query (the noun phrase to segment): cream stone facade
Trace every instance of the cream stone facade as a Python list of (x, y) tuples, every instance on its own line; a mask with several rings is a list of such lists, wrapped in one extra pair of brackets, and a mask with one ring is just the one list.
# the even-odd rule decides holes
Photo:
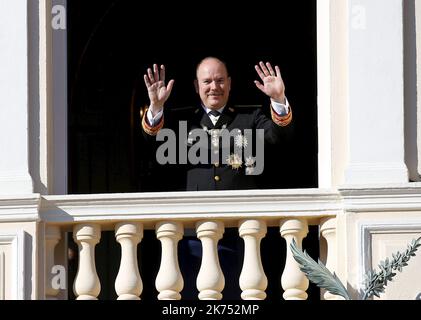
[[(404, 249), (410, 240), (421, 236), (420, 122), (421, 104), (417, 91), (421, 84), (420, 68), (421, 0), (317, 0), (317, 37), (319, 165), (319, 188), (312, 189), (103, 194), (67, 195), (67, 160), (65, 78), (65, 30), (52, 30), (51, 23), (53, 6), (66, 1), (37, 0), (0, 0), (0, 299), (67, 299), (67, 289), (56, 288), (52, 268), (58, 265), (68, 266), (65, 232), (72, 231), (79, 248), (79, 267), (73, 289), (78, 299), (96, 299), (101, 289), (95, 263), (95, 247), (101, 240), (101, 230), (114, 231), (122, 252), (119, 272), (115, 280), (115, 289), (119, 299), (138, 299), (142, 297), (143, 284), (137, 261), (137, 246), (142, 240), (144, 230), (155, 230), (162, 247), (162, 260), (155, 283), (159, 299), (182, 299), (183, 280), (177, 257), (177, 245), (187, 228), (194, 228), (203, 248), (202, 265), (197, 276), (198, 299), (220, 299), (226, 281), (237, 281), (242, 291), (240, 299), (265, 299), (268, 282), (281, 282), (285, 299), (307, 299), (308, 282), (288, 250), (281, 280), (267, 278), (262, 267), (259, 245), (269, 227), (279, 227), (279, 235), (289, 244), (294, 238), (300, 246), (311, 225), (319, 225), (321, 256), (329, 269), (336, 272), (354, 299), (359, 299), (363, 275), (392, 253)], [(227, 227), (236, 227), (245, 245), (243, 268), (239, 279), (226, 279), (220, 267), (216, 246)], [(421, 292), (421, 258), (418, 254), (386, 289), (381, 299), (419, 299)], [(325, 292), (321, 299), (337, 299)]]

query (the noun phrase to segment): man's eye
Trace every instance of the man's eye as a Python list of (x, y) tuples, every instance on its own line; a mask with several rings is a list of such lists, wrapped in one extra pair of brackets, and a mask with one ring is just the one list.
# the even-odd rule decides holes
[(204, 80), (203, 83), (205, 84), (209, 84), (211, 82), (208, 80)]

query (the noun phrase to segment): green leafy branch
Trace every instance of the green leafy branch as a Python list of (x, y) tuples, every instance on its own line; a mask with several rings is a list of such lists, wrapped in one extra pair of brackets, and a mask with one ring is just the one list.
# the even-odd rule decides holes
[(338, 295), (343, 297), (347, 300), (351, 300), (351, 299), (346, 289), (334, 272), (333, 275), (324, 265), (319, 259), (317, 263), (308, 255), (306, 251), (302, 252), (298, 247), (294, 239), (293, 240), (290, 246), (294, 258), (300, 266), (300, 270), (306, 275), (309, 280), (317, 285), (321, 288), (325, 289), (334, 295)]
[[(374, 295), (378, 297), (384, 291), (388, 281), (392, 281), (393, 277), (397, 274), (392, 271), (398, 270), (400, 273), (403, 267), (408, 265), (410, 258), (414, 256), (417, 250), (421, 245), (421, 237), (409, 243), (406, 251), (403, 254), (399, 252), (392, 254), (392, 260), (387, 259), (379, 264), (380, 272), (378, 273), (374, 270), (369, 271), (365, 277), (363, 295), (363, 300), (366, 300)], [(294, 239), (293, 240), (290, 246), (294, 258), (300, 266), (300, 270), (306, 275), (309, 280), (332, 294), (341, 296), (347, 300), (351, 300), (350, 295), (334, 272), (333, 275), (323, 264), (319, 259), (317, 264), (304, 250), (304, 252), (298, 247)]]
[(399, 252), (392, 254), (392, 259), (387, 258), (378, 265), (380, 272), (378, 273), (374, 270), (369, 271), (365, 276), (363, 294), (364, 292), (363, 300), (366, 300), (374, 295), (380, 298), (380, 293), (383, 293), (388, 282), (393, 280), (393, 277), (397, 274), (393, 271), (399, 270), (397, 271), (402, 272), (402, 268), (408, 265), (410, 258), (416, 255), (415, 253), (421, 245), (421, 236), (420, 238), (412, 240), (403, 254)]

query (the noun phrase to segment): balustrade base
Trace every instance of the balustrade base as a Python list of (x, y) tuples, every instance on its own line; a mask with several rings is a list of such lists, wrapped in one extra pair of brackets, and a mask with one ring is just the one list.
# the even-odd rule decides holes
[(241, 294), (241, 298), (244, 300), (265, 300), (267, 296), (265, 292), (261, 290), (249, 289), (248, 290), (244, 290)]
[(200, 300), (221, 300), (223, 295), (219, 292), (214, 290), (204, 290), (200, 292), (198, 296)]
[(132, 294), (124, 294), (120, 295), (117, 299), (118, 300), (140, 300), (140, 297), (137, 296)]

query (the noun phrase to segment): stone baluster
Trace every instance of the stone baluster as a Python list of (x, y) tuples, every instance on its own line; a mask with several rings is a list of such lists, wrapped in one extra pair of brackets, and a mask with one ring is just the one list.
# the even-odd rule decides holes
[(139, 271), (137, 259), (137, 246), (143, 237), (143, 227), (141, 223), (129, 222), (120, 222), (115, 227), (115, 236), (121, 247), (121, 256), (120, 267), (115, 282), (115, 290), (118, 296), (118, 300), (140, 300), (140, 296), (142, 292), (143, 288), (142, 280)]
[(255, 220), (241, 220), (239, 226), (239, 233), (244, 241), (244, 260), (239, 282), (242, 290), (241, 298), (245, 300), (264, 300), (266, 297), (267, 279), (264, 272), (261, 260), (260, 247), (261, 239), (266, 235), (267, 229), (265, 221)]
[(198, 238), (201, 240), (202, 246), (202, 258), (201, 265), (197, 279), (196, 284), (200, 294), (198, 296), (200, 300), (219, 300), (223, 298), (221, 293), (225, 285), (225, 280), (219, 263), (219, 259), (217, 249), (217, 243), (222, 237), (224, 230), (224, 226), (222, 222), (218, 221), (201, 221), (196, 224), (196, 230)]
[(61, 238), (61, 234), (59, 226), (45, 226), (45, 264), (46, 268), (45, 283), (45, 294), (47, 300), (56, 300), (59, 293), (59, 289), (58, 286), (53, 284), (56, 274), (52, 272), (55, 264), (55, 255), (54, 251), (56, 246)]
[[(327, 245), (326, 252), (327, 250), (326, 259), (326, 263), (325, 265), (332, 273), (336, 271), (336, 261), (337, 257), (336, 252), (337, 254), (336, 247), (336, 218), (325, 218), (321, 220), (320, 225), (320, 230), (321, 234), (326, 240)], [(323, 296), (324, 300), (335, 300), (342, 299), (342, 297), (332, 294), (327, 291), (323, 290)]]
[(88, 223), (75, 225), (73, 232), (74, 241), (78, 244), (79, 250), (79, 262), (78, 269), (73, 288), (75, 294), (78, 300), (97, 300), (97, 296), (99, 295), (101, 288), (100, 282), (96, 271), (95, 260), (95, 245), (99, 242), (101, 234), (100, 226), (98, 224)]
[(157, 291), (159, 292), (158, 297), (159, 300), (180, 300), (181, 298), (180, 292), (181, 292), (184, 286), (184, 282), (180, 270), (178, 262), (178, 242), (183, 238), (183, 225), (178, 222), (159, 222), (156, 227), (156, 233), (157, 237), (161, 242), (162, 251), (161, 252), (161, 262), (159, 271), (155, 283)]
[(306, 220), (298, 219), (289, 219), (281, 221), (280, 232), (282, 237), (286, 240), (287, 248), (287, 254), (284, 271), (281, 278), (281, 282), (284, 292), (283, 296), (285, 300), (305, 300), (308, 296), (306, 292), (309, 282), (304, 273), (303, 274), (299, 268), (299, 264), (295, 260), (290, 249), (290, 245), (294, 238), (298, 247), (302, 248), (302, 239), (308, 234), (308, 228)]

